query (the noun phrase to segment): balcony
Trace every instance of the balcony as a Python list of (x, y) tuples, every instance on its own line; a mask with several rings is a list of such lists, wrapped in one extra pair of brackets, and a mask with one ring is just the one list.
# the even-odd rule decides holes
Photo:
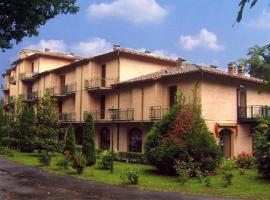
[(258, 117), (265, 117), (270, 118), (270, 106), (255, 105), (251, 105), (251, 106), (242, 107), (238, 107), (238, 120), (239, 122), (248, 123), (254, 123), (256, 122)]
[(46, 88), (51, 91), (52, 96), (59, 98), (62, 98), (70, 96), (75, 95), (76, 91), (76, 83), (69, 83), (71, 84), (67, 84), (62, 87), (59, 88), (57, 87)]
[[(85, 111), (84, 114), (84, 120), (85, 120), (87, 115), (90, 114), (92, 114), (94, 120), (97, 121), (111, 121), (111, 116), (109, 110), (99, 111), (101, 110), (95, 110), (93, 111)], [(134, 110), (133, 108), (130, 108), (126, 109), (117, 109), (116, 112), (116, 121), (130, 121), (134, 120)]]
[(29, 73), (20, 73), (19, 76), (21, 81), (26, 82), (30, 82), (30, 83), (37, 79), (38, 77), (38, 72), (33, 72)]
[(13, 106), (15, 102), (15, 97), (13, 96), (8, 96), (8, 97), (7, 101), (4, 101), (4, 107), (6, 107)]
[(168, 108), (159, 106), (153, 106), (149, 108), (149, 118), (152, 120), (157, 120), (161, 119), (168, 110)]
[(100, 92), (110, 90), (112, 89), (112, 85), (117, 83), (118, 81), (118, 79), (114, 78), (93, 78), (85, 80), (85, 89), (89, 91), (90, 92)]
[(62, 112), (64, 113), (60, 113), (59, 116), (59, 122), (65, 123), (70, 122), (75, 122), (76, 120), (76, 113), (74, 112)]
[(15, 85), (16, 83), (16, 79), (15, 75), (11, 76), (10, 75), (9, 82), (10, 84)]
[(30, 103), (33, 103), (37, 101), (38, 99), (38, 92), (36, 91), (32, 92), (29, 92), (31, 93), (19, 95), (22, 100), (22, 101)]
[(1, 87), (3, 92), (6, 92), (10, 90), (10, 88), (9, 84), (2, 84)]

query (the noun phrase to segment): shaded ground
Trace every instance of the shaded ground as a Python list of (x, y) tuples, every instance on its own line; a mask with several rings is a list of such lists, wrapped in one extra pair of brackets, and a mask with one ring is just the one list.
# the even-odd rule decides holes
[(40, 200), (47, 199), (77, 199), (75, 200), (84, 199), (100, 199), (105, 200), (109, 199), (116, 200), (131, 200), (135, 199), (146, 200), (150, 199), (161, 200), (175, 200), (173, 199), (182, 200), (228, 200), (228, 198), (216, 198), (193, 196), (185, 196), (175, 193), (155, 192), (145, 191), (137, 189), (120, 186), (114, 186), (97, 182), (80, 180), (71, 176), (62, 176), (47, 172), (40, 169), (25, 166), (6, 159), (0, 156), (0, 199), (14, 200), (12, 199), (25, 200), (36, 199)]

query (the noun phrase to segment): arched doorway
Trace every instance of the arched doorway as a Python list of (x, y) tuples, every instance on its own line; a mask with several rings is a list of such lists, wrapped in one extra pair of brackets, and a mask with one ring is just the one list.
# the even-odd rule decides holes
[(227, 159), (232, 157), (232, 131), (229, 129), (223, 129), (219, 132), (220, 142), (219, 142), (222, 152), (224, 158), (228, 158)]
[(142, 152), (142, 132), (141, 130), (137, 128), (134, 128), (130, 130), (128, 136), (128, 150), (131, 152)]
[(106, 128), (102, 128), (100, 131), (100, 148), (103, 149), (109, 149), (110, 147), (110, 131), (109, 129), (105, 127)]

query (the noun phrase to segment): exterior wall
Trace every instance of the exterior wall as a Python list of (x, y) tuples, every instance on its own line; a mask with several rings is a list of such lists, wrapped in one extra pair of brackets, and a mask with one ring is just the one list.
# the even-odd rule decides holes
[(49, 57), (40, 57), (40, 58), (36, 60), (38, 67), (38, 71), (39, 73), (50, 70), (55, 69), (68, 64), (72, 62), (71, 61), (63, 59), (53, 59)]

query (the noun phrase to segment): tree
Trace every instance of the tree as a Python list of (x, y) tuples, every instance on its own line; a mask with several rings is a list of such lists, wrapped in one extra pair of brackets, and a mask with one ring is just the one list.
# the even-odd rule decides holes
[(250, 4), (250, 8), (253, 8), (256, 4), (258, 1), (259, 0), (240, 0), (239, 6), (240, 8), (238, 12), (236, 21), (239, 23), (242, 19), (243, 15), (243, 11), (244, 11), (246, 5), (249, 4)]
[(4, 141), (7, 141), (8, 137), (8, 136), (10, 132), (9, 122), (7, 113), (5, 112), (3, 107), (3, 103), (1, 100), (0, 105), (0, 147), (3, 146), (8, 146), (6, 142)]
[(27, 104), (23, 104), (22, 110), (19, 117), (18, 126), (18, 135), (19, 133), (18, 141), (19, 147), (22, 152), (33, 152), (33, 151), (35, 147), (35, 114), (33, 106), (28, 106)]
[(12, 41), (15, 41), (17, 43), (21, 42), (25, 36), (31, 37), (32, 36), (37, 36), (39, 33), (37, 29), (42, 25), (44, 25), (48, 20), (53, 18), (59, 14), (75, 14), (79, 9), (75, 4), (77, 0), (34, 0), (36, 1), (28, 0), (0, 0), (0, 47), (2, 50), (12, 48)]
[(86, 118), (84, 127), (83, 132), (83, 143), (82, 150), (83, 154), (86, 158), (86, 164), (89, 166), (94, 165), (96, 162), (96, 158), (95, 139), (95, 131), (93, 118), (91, 114), (88, 114)]
[(41, 99), (39, 99), (37, 106), (37, 139), (38, 147), (40, 151), (43, 150), (50, 152), (55, 152), (57, 149), (58, 139), (58, 135), (60, 131), (60, 130), (58, 122), (58, 116), (56, 112), (55, 111), (55, 99), (51, 97), (50, 93), (46, 93)]
[(68, 127), (66, 140), (65, 145), (64, 151), (68, 151), (72, 158), (74, 158), (74, 157), (76, 153), (76, 142), (74, 129), (72, 125), (71, 125)]

